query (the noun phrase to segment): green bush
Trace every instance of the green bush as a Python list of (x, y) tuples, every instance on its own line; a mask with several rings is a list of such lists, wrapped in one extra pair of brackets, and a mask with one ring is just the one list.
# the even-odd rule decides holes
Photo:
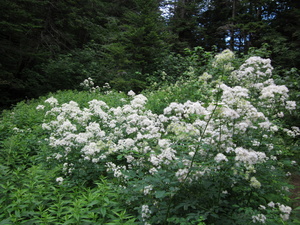
[(290, 125), (283, 119), (298, 110), (295, 102), (289, 99), (288, 87), (276, 83), (272, 76), (272, 68), (269, 60), (258, 57), (250, 57), (241, 64), (231, 51), (227, 50), (215, 56), (207, 65), (206, 72), (192, 66), (186, 69), (181, 79), (172, 84), (159, 84), (155, 87), (156, 91), (147, 91), (137, 95), (131, 90), (126, 94), (100, 88), (89, 87), (87, 91), (61, 91), (28, 103), (20, 103), (11, 111), (3, 112), (1, 122), (1, 174), (1, 200), (2, 206), (0, 216), (3, 224), (38, 224), (43, 223), (68, 224), (210, 224), (253, 224), (257, 223), (278, 224), (297, 224), (297, 219), (289, 219), (291, 212), (287, 175), (291, 171), (299, 169), (299, 160), (294, 157), (299, 146), (299, 128)]

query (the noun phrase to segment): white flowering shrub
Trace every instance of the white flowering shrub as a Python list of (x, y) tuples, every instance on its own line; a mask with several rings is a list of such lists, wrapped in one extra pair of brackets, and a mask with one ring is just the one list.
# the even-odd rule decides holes
[(85, 79), (81, 84), (80, 82), (80, 86), (84, 89), (82, 90), (88, 91), (94, 93), (98, 93), (102, 91), (104, 94), (108, 94), (112, 92), (111, 89), (110, 84), (108, 83), (106, 83), (102, 86), (104, 87), (95, 86), (94, 80), (93, 79), (89, 77), (90, 78)]
[(282, 126), (277, 120), (295, 109), (295, 103), (289, 100), (288, 89), (284, 86), (278, 86), (272, 79), (272, 68), (269, 60), (253, 57), (249, 58), (239, 69), (232, 72), (233, 68), (226, 58), (233, 60), (234, 54), (228, 50), (215, 58), (212, 66), (231, 74), (228, 80), (223, 81), (218, 74), (215, 81), (207, 82), (215, 76), (206, 73), (199, 77), (196, 84), (205, 84), (202, 97), (196, 101), (170, 102), (159, 113), (155, 113), (147, 103), (149, 99), (144, 95), (130, 91), (122, 106), (113, 107), (100, 100), (90, 100), (84, 108), (74, 101), (60, 104), (58, 100), (52, 97), (46, 100), (44, 105), (37, 106), (37, 110), (50, 109), (45, 112), (45, 120), (41, 127), (48, 134), (45, 160), (48, 165), (61, 167), (61, 175), (55, 179), (61, 186), (68, 182), (92, 184), (102, 176), (110, 177), (116, 184), (116, 189), (124, 199), (129, 211), (139, 213), (140, 224), (197, 224), (200, 218), (211, 224), (233, 223), (237, 224), (266, 223), (266, 221), (286, 221), (291, 210), (281, 203), (276, 203), (279, 209), (277, 215), (273, 209), (271, 218), (267, 214), (256, 210), (265, 202), (271, 201), (274, 194), (285, 196), (287, 192), (282, 183), (277, 181), (286, 175), (280, 168), (281, 163), (277, 160), (283, 155), (283, 139), (279, 137), (278, 132), (295, 137), (300, 133), (297, 127), (290, 129)]

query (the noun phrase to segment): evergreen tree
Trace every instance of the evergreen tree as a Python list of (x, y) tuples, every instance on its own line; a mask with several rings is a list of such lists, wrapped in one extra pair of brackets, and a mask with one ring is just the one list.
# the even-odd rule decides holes
[(155, 0), (132, 0), (133, 5), (125, 12), (123, 20), (124, 24), (123, 25), (124, 30), (123, 37), (123, 42), (126, 47), (126, 52), (129, 56), (130, 61), (129, 66), (134, 68), (135, 70), (139, 71), (143, 74), (150, 73), (156, 70), (156, 63), (161, 59), (164, 52), (167, 48), (166, 44), (164, 41), (165, 30), (164, 29), (164, 25), (159, 8), (159, 1)]

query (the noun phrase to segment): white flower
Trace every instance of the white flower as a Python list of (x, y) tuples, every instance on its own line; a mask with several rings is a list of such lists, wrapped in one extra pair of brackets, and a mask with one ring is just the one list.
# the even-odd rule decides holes
[(256, 188), (260, 188), (261, 187), (261, 183), (254, 177), (251, 177), (250, 182), (250, 186)]
[(97, 144), (93, 142), (91, 143), (90, 143), (82, 148), (81, 153), (82, 151), (84, 155), (87, 156), (92, 156), (99, 152), (100, 152), (100, 150)]
[(150, 169), (149, 172), (152, 176), (153, 175), (157, 173), (159, 171), (157, 169), (153, 167), (153, 168)]
[(275, 98), (275, 95), (281, 95), (281, 99), (284, 100), (288, 97), (288, 88), (284, 85), (280, 85), (272, 84), (268, 86), (263, 88), (261, 91), (261, 96), (259, 97), (260, 99)]
[(39, 105), (35, 108), (38, 110), (42, 110), (46, 107), (43, 105)]
[(270, 128), (272, 124), (271, 122), (267, 121), (259, 123), (260, 128), (266, 129), (266, 130), (270, 129)]
[(254, 139), (254, 140), (251, 141), (253, 146), (260, 146), (260, 142), (259, 141)]
[(52, 107), (57, 105), (58, 104), (58, 100), (52, 96), (53, 97), (51, 97), (46, 100), (45, 101), (45, 102), (50, 104)]
[(131, 106), (134, 108), (143, 108), (147, 100), (147, 99), (144, 95), (140, 94), (133, 97), (135, 98), (131, 101)]
[(231, 75), (230, 79), (236, 83), (237, 84), (241, 85), (246, 88), (253, 87), (260, 89), (262, 86), (261, 82), (262, 83), (269, 79), (271, 77), (273, 66), (272, 68), (271, 63), (270, 59), (263, 59), (259, 57), (254, 56), (247, 59), (244, 64), (240, 66), (241, 67), (237, 70), (232, 72)]
[(103, 87), (105, 89), (111, 89), (110, 84), (109, 83), (105, 83)]
[(291, 165), (296, 165), (298, 163), (295, 161), (291, 161)]
[(182, 169), (180, 169), (175, 173), (177, 174), (175, 174), (179, 181), (182, 182), (187, 178), (187, 174), (189, 173), (189, 170), (186, 168)]
[(56, 177), (56, 181), (60, 186), (62, 184), (64, 180), (63, 177), (58, 177), (57, 179)]
[(128, 163), (129, 163), (133, 162), (135, 158), (131, 155), (126, 155), (125, 158), (126, 158)]
[(142, 214), (141, 215), (144, 222), (147, 218), (149, 218), (151, 213), (152, 213), (151, 210), (150, 210), (148, 205), (142, 205), (142, 211), (141, 209)]
[(292, 110), (296, 109), (296, 102), (294, 101), (286, 101), (286, 109), (288, 110)]
[(292, 210), (292, 208), (288, 206), (287, 206), (277, 203), (279, 207), (279, 210), (284, 214), (280, 214), (280, 217), (285, 221), (289, 219), (289, 216)]
[(289, 214), (280, 214), (280, 217), (284, 220), (282, 221), (287, 221), (289, 218)]
[(149, 186), (145, 186), (143, 191), (144, 193), (144, 195), (148, 195), (151, 191), (153, 188), (153, 186), (151, 185), (147, 185)]
[(214, 57), (215, 59), (215, 61), (214, 61), (212, 66), (214, 67), (218, 67), (220, 65), (226, 65), (227, 69), (233, 69), (230, 65), (230, 63), (228, 66), (228, 61), (232, 60), (234, 58), (234, 54), (231, 50), (227, 49), (223, 51), (221, 52), (223, 53), (218, 54)]
[(218, 163), (220, 163), (222, 161), (228, 161), (227, 157), (223, 154), (222, 153), (218, 153), (215, 157), (214, 160)]
[(279, 112), (278, 114), (277, 112), (277, 117), (282, 118), (284, 117), (284, 113), (283, 112)]
[(279, 204), (279, 210), (283, 213), (290, 214), (292, 210), (292, 208), (288, 206), (282, 205), (284, 204)]
[(240, 122), (236, 124), (235, 125), (236, 128), (242, 132), (245, 132), (250, 125), (247, 121), (243, 121), (241, 122)]
[(239, 162), (239, 161), (244, 163), (247, 164), (252, 165), (263, 162), (265, 161), (267, 157), (266, 157), (265, 153), (261, 152), (257, 152), (252, 150), (248, 150), (241, 147), (239, 147), (234, 150), (236, 154), (235, 160)]
[(132, 97), (136, 95), (135, 92), (134, 93), (131, 89), (128, 93), (128, 96), (132, 96)]
[(261, 214), (257, 214), (259, 215), (252, 216), (252, 219), (253, 223), (259, 222), (260, 223), (265, 223), (266, 219), (267, 219), (265, 215)]
[(259, 207), (260, 210), (265, 210), (267, 208), (265, 206), (261, 205)]
[(166, 139), (161, 139), (158, 141), (158, 145), (162, 148), (166, 148), (170, 146), (170, 140)]
[(272, 208), (276, 207), (275, 206), (275, 203), (272, 201), (268, 203), (268, 206)]
[(59, 159), (63, 157), (62, 155), (58, 153), (54, 153), (54, 158), (58, 160)]
[(112, 171), (114, 173), (114, 177), (119, 178), (119, 177), (123, 177), (126, 178), (125, 174), (124, 176), (122, 172), (123, 171), (127, 170), (126, 169), (126, 167), (124, 166), (118, 166), (115, 164), (111, 162), (107, 162), (109, 163), (106, 163), (107, 169), (107, 171)]

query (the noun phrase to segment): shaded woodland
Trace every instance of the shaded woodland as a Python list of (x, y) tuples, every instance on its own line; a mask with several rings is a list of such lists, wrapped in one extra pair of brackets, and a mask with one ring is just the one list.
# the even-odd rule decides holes
[(115, 89), (124, 91), (133, 90), (138, 92), (146, 88), (151, 81), (160, 79), (162, 68), (168, 68), (166, 73), (170, 81), (176, 80), (182, 71), (181, 67), (187, 66), (184, 61), (184, 57), (188, 56), (187, 49), (199, 49), (198, 54), (203, 54), (207, 51), (219, 52), (227, 48), (235, 51), (241, 55), (246, 54), (253, 48), (263, 48), (262, 53), (271, 58), (280, 76), (286, 76), (283, 70), (297, 73), (300, 66), (300, 2), (292, 0), (205, 0), (175, 0), (171, 1), (149, 0), (88, 0), (84, 1), (74, 0), (1, 0), (0, 17), (0, 90), (1, 94), (0, 107), (6, 108), (21, 100), (34, 98), (55, 91), (65, 89), (77, 89), (82, 81), (88, 77), (92, 77), (99, 86), (107, 82)]

